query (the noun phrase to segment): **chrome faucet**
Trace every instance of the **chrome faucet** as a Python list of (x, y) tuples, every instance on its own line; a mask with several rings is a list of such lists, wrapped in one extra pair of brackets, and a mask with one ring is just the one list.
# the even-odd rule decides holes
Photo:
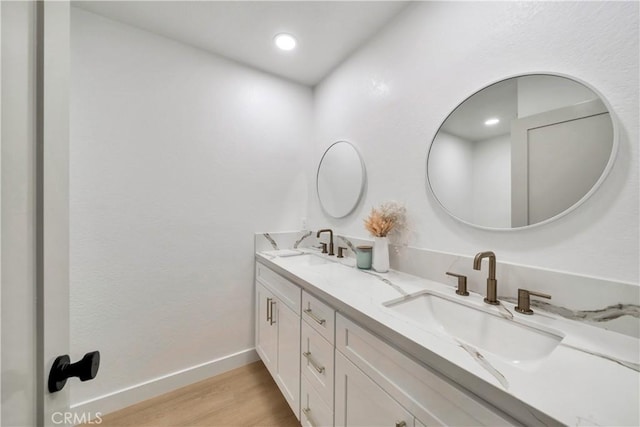
[(489, 258), (489, 268), (487, 282), (487, 293), (484, 302), (493, 305), (498, 305), (500, 304), (497, 298), (496, 262), (496, 257), (494, 253), (490, 251), (488, 251), (477, 253), (473, 262), (473, 266), (474, 270), (481, 270), (481, 262), (483, 258)]
[[(319, 238), (321, 233), (325, 232), (329, 232), (330, 236), (329, 250), (328, 253), (329, 257), (334, 255), (334, 252), (333, 232), (331, 229), (320, 229), (322, 230), (317, 231), (317, 238)], [(327, 253), (324, 250), (323, 253)]]

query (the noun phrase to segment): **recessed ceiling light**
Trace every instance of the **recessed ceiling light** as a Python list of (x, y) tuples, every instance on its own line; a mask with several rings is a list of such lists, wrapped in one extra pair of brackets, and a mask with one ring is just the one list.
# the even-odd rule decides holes
[(497, 118), (490, 118), (484, 122), (485, 125), (490, 126), (494, 125), (500, 122), (501, 121)]
[(297, 43), (295, 38), (291, 35), (286, 33), (280, 33), (274, 37), (274, 42), (278, 48), (285, 51), (289, 51), (295, 48)]

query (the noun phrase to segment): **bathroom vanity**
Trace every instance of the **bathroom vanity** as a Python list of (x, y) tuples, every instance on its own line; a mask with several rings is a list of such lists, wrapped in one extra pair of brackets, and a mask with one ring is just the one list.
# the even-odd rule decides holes
[(638, 425), (640, 421), (637, 409), (638, 388), (637, 339), (595, 328), (548, 313), (537, 311), (532, 317), (516, 313), (513, 304), (502, 301), (499, 306), (484, 304), (482, 295), (456, 296), (454, 287), (395, 271), (382, 274), (355, 269), (352, 259), (338, 259), (304, 249), (294, 256), (278, 256), (278, 251), (256, 253), (256, 350), (302, 425), (314, 426), (385, 425), (391, 426), (464, 425)]

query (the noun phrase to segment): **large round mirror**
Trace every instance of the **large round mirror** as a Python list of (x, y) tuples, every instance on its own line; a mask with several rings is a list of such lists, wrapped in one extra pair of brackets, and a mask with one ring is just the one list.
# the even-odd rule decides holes
[(447, 212), (463, 222), (484, 228), (501, 229), (519, 228), (544, 223), (564, 215), (579, 205), (594, 192), (605, 177), (613, 162), (617, 146), (613, 120), (603, 100), (592, 90), (583, 84), (569, 78), (546, 74), (536, 74), (510, 78), (491, 85), (477, 92), (462, 102), (444, 121), (433, 139), (427, 159), (427, 178), (429, 187), (438, 201)]
[(319, 164), (317, 174), (317, 193), (322, 208), (330, 217), (339, 218), (347, 216), (355, 209), (362, 195), (366, 178), (365, 167), (358, 151), (353, 145), (345, 141), (338, 141), (331, 145), (325, 152)]

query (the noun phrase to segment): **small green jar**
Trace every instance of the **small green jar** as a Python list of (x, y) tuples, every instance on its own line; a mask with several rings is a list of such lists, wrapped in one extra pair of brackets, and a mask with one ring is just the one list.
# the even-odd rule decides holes
[(356, 255), (357, 267), (360, 269), (371, 269), (372, 263), (372, 246), (358, 246), (356, 251)]

